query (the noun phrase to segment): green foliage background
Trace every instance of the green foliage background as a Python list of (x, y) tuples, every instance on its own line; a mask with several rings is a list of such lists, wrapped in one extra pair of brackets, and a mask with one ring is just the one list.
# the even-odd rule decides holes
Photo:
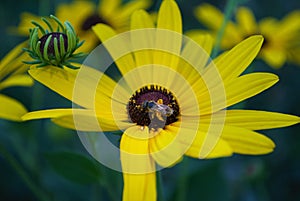
[[(0, 200), (7, 201), (24, 201), (47, 200), (68, 201), (121, 200), (122, 182), (122, 175), (103, 166), (93, 159), (85, 150), (75, 132), (56, 126), (48, 120), (43, 120), (19, 123), (0, 120)], [(169, 169), (165, 169), (160, 172), (161, 180), (159, 184), (160, 200), (217, 201), (280, 201), (284, 200), (293, 201), (300, 201), (300, 125), (292, 127), (263, 132), (274, 140), (277, 146), (273, 153), (265, 156), (247, 156), (235, 155), (229, 158), (210, 160), (198, 160), (187, 158), (181, 163)], [(269, 90), (247, 101), (243, 104), (250, 109), (260, 109), (300, 115), (300, 78), (300, 66), (288, 64), (276, 71), (260, 60), (256, 60), (252, 65), (253, 71), (261, 71), (272, 72), (280, 76), (280, 82)], [(0, 53), (1, 58), (17, 44), (26, 39), (9, 33), (9, 27), (18, 25), (20, 14), (25, 11), (45, 15), (53, 13), (55, 7), (62, 2), (69, 2), (65, 0), (15, 0), (1, 0), (0, 5), (1, 46)], [(0, 92), (22, 101), (30, 111), (43, 108), (53, 108), (57, 106), (72, 106), (69, 102), (36, 82), (34, 87), (28, 88), (14, 87)], [(295, 9), (300, 9), (300, 2), (296, 0), (245, 0), (243, 5), (250, 7), (258, 19), (268, 16), (280, 18)], [(203, 27), (196, 21), (191, 11), (195, 6), (205, 2), (212, 3), (224, 11), (226, 0), (209, 1), (193, 0), (178, 0), (183, 16), (184, 30)], [(156, 1), (152, 9), (157, 9), (161, 1)], [(43, 92), (36, 95), (35, 90)]]

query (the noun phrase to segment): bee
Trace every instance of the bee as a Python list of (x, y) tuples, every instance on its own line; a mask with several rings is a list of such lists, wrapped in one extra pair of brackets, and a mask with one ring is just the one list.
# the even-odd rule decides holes
[(156, 117), (161, 121), (165, 121), (166, 119), (166, 117), (168, 117), (173, 114), (173, 109), (166, 105), (162, 104), (162, 100), (160, 98), (157, 102), (153, 101), (145, 101), (143, 104), (143, 108), (147, 109), (152, 120), (153, 119)]

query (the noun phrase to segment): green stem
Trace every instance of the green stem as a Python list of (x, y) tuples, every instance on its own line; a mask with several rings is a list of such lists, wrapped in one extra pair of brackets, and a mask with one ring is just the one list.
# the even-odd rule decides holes
[(217, 33), (215, 44), (215, 45), (212, 51), (211, 57), (214, 58), (217, 56), (219, 51), (221, 42), (225, 31), (226, 26), (228, 23), (228, 22), (232, 16), (234, 10), (237, 6), (239, 2), (239, 0), (228, 0), (228, 1), (225, 8), (224, 14), (224, 18), (220, 28)]
[(164, 193), (163, 184), (162, 174), (161, 172), (162, 170), (158, 171), (157, 172), (157, 178), (158, 182), (157, 180), (158, 187), (157, 185), (158, 193), (158, 201), (165, 201)]
[(39, 200), (46, 201), (50, 201), (50, 199), (39, 189), (37, 185), (34, 184), (34, 183), (26, 172), (14, 157), (8, 152), (4, 146), (0, 144), (0, 151), (1, 155), (5, 158), (12, 167), (19, 175), (23, 181), (34, 194)]

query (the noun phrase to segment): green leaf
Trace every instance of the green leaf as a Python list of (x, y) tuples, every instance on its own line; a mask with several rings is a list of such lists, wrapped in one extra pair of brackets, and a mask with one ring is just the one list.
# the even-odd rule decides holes
[(45, 155), (50, 165), (55, 171), (57, 173), (66, 179), (81, 184), (89, 184), (98, 182), (101, 177), (101, 173), (95, 162), (90, 159), (87, 157), (81, 154), (69, 152), (56, 152), (54, 153), (46, 153)]

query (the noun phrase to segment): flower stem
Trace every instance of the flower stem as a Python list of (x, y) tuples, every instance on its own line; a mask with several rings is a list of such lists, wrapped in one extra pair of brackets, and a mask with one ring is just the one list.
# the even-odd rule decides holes
[(212, 51), (211, 57), (214, 58), (217, 56), (220, 48), (221, 41), (223, 37), (225, 30), (226, 26), (228, 22), (232, 16), (234, 10), (240, 2), (240, 0), (228, 0), (228, 1), (225, 8), (224, 14), (224, 18), (220, 28), (217, 33), (216, 39), (214, 47)]
[(50, 199), (39, 189), (37, 185), (34, 184), (34, 183), (26, 172), (18, 162), (13, 156), (13, 155), (8, 152), (4, 146), (0, 144), (0, 151), (1, 155), (5, 158), (12, 167), (19, 175), (23, 181), (34, 194), (39, 200), (44, 201), (50, 201)]

